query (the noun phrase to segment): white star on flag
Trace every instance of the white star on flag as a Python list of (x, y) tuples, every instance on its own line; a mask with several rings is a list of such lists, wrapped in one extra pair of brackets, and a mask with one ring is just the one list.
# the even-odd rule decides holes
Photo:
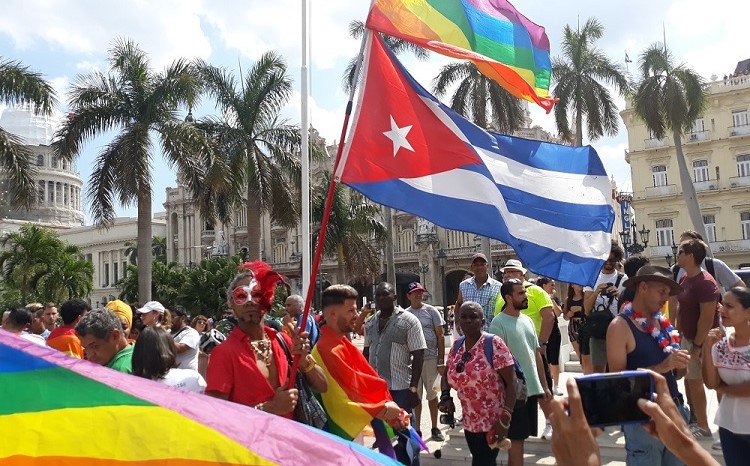
[(393, 142), (393, 156), (395, 157), (399, 149), (402, 147), (410, 151), (414, 152), (413, 148), (406, 137), (410, 131), (413, 125), (404, 126), (399, 128), (391, 114), (390, 118), (391, 130), (382, 133)]

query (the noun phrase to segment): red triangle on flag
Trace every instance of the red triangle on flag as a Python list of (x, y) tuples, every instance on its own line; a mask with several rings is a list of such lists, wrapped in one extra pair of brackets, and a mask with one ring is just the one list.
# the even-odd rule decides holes
[(360, 183), (375, 182), (401, 178), (415, 178), (443, 172), (464, 166), (483, 163), (472, 147), (443, 122), (426, 102), (432, 102), (436, 111), (442, 113), (426, 91), (403, 72), (400, 63), (390, 54), (378, 33), (371, 33), (370, 44), (365, 60), (365, 75), (359, 107), (355, 115), (350, 141), (342, 156), (341, 181), (345, 183)]

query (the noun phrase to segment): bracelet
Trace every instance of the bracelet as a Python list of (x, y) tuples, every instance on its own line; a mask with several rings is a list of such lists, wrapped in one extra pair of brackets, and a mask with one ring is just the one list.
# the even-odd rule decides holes
[(304, 368), (300, 368), (300, 372), (304, 374), (308, 373), (314, 369), (317, 364), (314, 358), (309, 355), (307, 355), (305, 359), (308, 361), (308, 365)]
[(511, 417), (513, 413), (513, 409), (509, 409), (508, 407), (504, 406), (503, 407), (503, 413), (508, 413)]

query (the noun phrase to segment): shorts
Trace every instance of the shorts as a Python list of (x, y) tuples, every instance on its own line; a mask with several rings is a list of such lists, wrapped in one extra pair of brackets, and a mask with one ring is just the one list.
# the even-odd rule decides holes
[[(686, 380), (702, 380), (702, 356), (697, 358), (691, 358), (687, 366), (687, 372), (685, 376)], [(690, 351), (694, 346), (694, 341), (686, 338), (683, 338), (681, 342), (681, 348), (685, 350)]]
[(546, 347), (546, 356), (549, 364), (554, 365), (559, 365), (559, 361), (561, 342), (562, 339), (560, 330), (558, 325), (555, 323)]
[(580, 346), (579, 337), (579, 333), (582, 322), (581, 318), (571, 318), (568, 323), (568, 334), (570, 342), (578, 342)]
[(592, 357), (592, 364), (598, 366), (607, 366), (607, 360), (606, 339), (592, 338), (589, 339), (591, 359)]
[(437, 359), (429, 359), (424, 360), (420, 380), (417, 387), (419, 399), (421, 400), (424, 392), (426, 392), (426, 399), (429, 401), (436, 399), (438, 396), (438, 391), (435, 387), (439, 376), (437, 369)]
[(529, 396), (523, 406), (515, 408), (511, 418), (510, 426), (507, 437), (512, 440), (524, 440), (531, 436), (538, 436), (538, 396)]
[(586, 324), (582, 323), (578, 330), (578, 336), (579, 348), (582, 355), (586, 356), (591, 354), (590, 347), (590, 339), (588, 330)]

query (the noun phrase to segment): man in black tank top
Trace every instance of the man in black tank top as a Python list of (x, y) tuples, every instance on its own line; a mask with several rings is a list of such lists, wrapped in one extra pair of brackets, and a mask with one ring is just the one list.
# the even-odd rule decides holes
[[(624, 286), (634, 291), (634, 298), (610, 324), (607, 333), (607, 354), (609, 371), (614, 372), (625, 370), (650, 369), (665, 376), (672, 397), (685, 418), (688, 414), (678, 389), (674, 371), (686, 368), (690, 358), (689, 352), (680, 349), (678, 344), (669, 340), (668, 321), (659, 320), (661, 310), (670, 297), (680, 293), (683, 288), (672, 279), (672, 274), (669, 269), (657, 266), (645, 265), (632, 277), (625, 281)], [(683, 464), (675, 455), (668, 451), (661, 442), (648, 434), (642, 425), (623, 425), (627, 455), (626, 464), (632, 466), (645, 464), (668, 466)], [(646, 329), (652, 326), (660, 329), (660, 337), (655, 337)]]

